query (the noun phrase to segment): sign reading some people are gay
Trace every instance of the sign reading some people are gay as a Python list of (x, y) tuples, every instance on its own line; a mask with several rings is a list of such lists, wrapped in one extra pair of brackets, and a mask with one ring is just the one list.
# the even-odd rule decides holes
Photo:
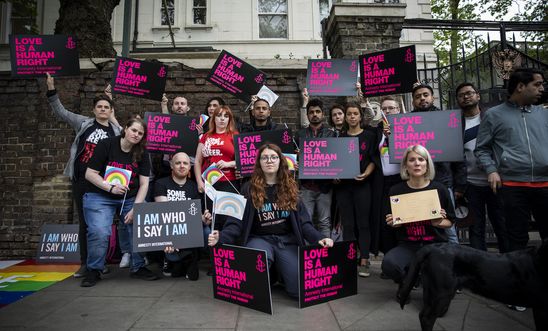
[(237, 166), (242, 177), (249, 177), (253, 172), (256, 158), (260, 146), (266, 143), (270, 143), (278, 145), (284, 153), (294, 153), (295, 148), (290, 129), (283, 129), (285, 130), (261, 131), (262, 132), (245, 133), (234, 136), (235, 157)]
[(451, 110), (449, 111), (415, 112), (403, 114), (389, 115), (388, 119), (390, 123), (391, 133), (389, 137), (389, 149), (390, 163), (400, 163), (406, 148), (413, 145), (423, 145), (430, 153), (434, 162), (457, 161), (462, 161), (464, 157), (463, 148), (462, 125), (461, 114), (461, 110)]
[(265, 251), (256, 249), (230, 245), (218, 245), (209, 249), (213, 262), (213, 293), (215, 298), (221, 300), (239, 305), (269, 314), (272, 314), (272, 303), (269, 279), (269, 270)]
[(358, 61), (347, 59), (328, 59), (316, 60), (308, 59), (307, 82), (307, 88), (309, 95), (322, 96), (356, 96), (356, 85), (358, 73)]
[(121, 94), (160, 101), (164, 92), (167, 78), (167, 66), (160, 62), (144, 61), (122, 57), (116, 57), (114, 68), (114, 76), (111, 83), (113, 93)]
[(208, 76), (207, 80), (240, 99), (249, 103), (252, 95), (256, 95), (266, 81), (266, 74), (228, 52), (223, 50), (217, 59)]
[(344, 241), (340, 242), (336, 242), (332, 248), (325, 248), (318, 245), (302, 247), (299, 247), (299, 307), (303, 308), (341, 298), (357, 294), (357, 273), (356, 269), (357, 249), (357, 245), (355, 241)]
[(153, 153), (174, 154), (181, 151), (186, 153), (190, 156), (195, 156), (196, 148), (198, 144), (198, 135), (196, 127), (198, 119), (186, 116), (174, 114), (170, 115), (151, 112), (145, 112), (145, 121), (147, 124), (147, 143), (146, 147), (148, 151)]
[(307, 138), (300, 141), (300, 150), (298, 162), (299, 168), (299, 178), (304, 179), (353, 178), (360, 174), (359, 163), (359, 145), (358, 138), (352, 137), (346, 137), (342, 138)]
[(400, 48), (365, 54), (359, 57), (360, 69), (360, 80), (363, 93), (365, 97), (369, 97), (412, 92), (413, 84), (417, 81), (416, 56), (415, 45)]
[(135, 204), (134, 209), (133, 232), (133, 248), (135, 252), (161, 251), (168, 246), (172, 246), (177, 249), (188, 248), (203, 247), (204, 243), (203, 234), (201, 204), (200, 200), (194, 199), (190, 200), (165, 202), (151, 202)]
[(37, 263), (75, 263), (80, 261), (79, 246), (79, 242), (78, 238), (79, 234), (79, 228), (78, 224), (43, 224), (41, 230), (40, 241), (38, 245), (37, 254)]
[(74, 76), (80, 74), (79, 58), (76, 39), (74, 36), (60, 35), (10, 35), (10, 46), (11, 76), (19, 78), (42, 77), (48, 72), (51, 76)]

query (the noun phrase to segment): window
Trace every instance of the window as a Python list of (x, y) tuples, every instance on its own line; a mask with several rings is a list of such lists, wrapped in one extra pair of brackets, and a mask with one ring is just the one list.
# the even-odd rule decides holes
[(288, 38), (288, 33), (287, 0), (258, 0), (259, 30), (259, 38)]
[(193, 0), (192, 14), (193, 18), (192, 23), (198, 25), (203, 25), (207, 23), (207, 5), (206, 0)]
[[(170, 25), (173, 26), (175, 22), (175, 0), (161, 0), (161, 25), (164, 26)], [(167, 6), (167, 16), (166, 13), (166, 4)]]

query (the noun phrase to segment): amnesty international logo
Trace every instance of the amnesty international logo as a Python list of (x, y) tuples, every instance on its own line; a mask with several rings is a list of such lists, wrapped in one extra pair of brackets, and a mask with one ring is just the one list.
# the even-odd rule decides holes
[(188, 213), (193, 216), (197, 214), (198, 210), (196, 207), (194, 202), (192, 203), (191, 204), (189, 208)]

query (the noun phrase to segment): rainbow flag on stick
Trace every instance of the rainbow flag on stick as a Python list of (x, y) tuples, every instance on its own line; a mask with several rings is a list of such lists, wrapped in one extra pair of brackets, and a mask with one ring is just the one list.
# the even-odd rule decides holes
[(213, 185), (224, 175), (222, 171), (215, 165), (217, 164), (212, 164), (202, 173), (202, 177), (205, 182), (206, 180), (209, 184)]

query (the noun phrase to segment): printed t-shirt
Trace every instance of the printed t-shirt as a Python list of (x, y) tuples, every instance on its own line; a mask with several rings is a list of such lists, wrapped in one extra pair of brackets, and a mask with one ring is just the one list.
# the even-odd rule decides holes
[(183, 201), (193, 199), (201, 199), (195, 182), (187, 179), (183, 185), (180, 185), (175, 182), (171, 176), (162, 178), (155, 182), (154, 193), (154, 197), (162, 196), (166, 196), (169, 201)]
[[(265, 187), (266, 194), (266, 198), (262, 207), (257, 210), (257, 214), (255, 216), (252, 228), (251, 233), (255, 235), (283, 235), (291, 233), (291, 225), (289, 219), (290, 212), (279, 208), (276, 202), (276, 193), (277, 189), (276, 185)], [(252, 201), (248, 201), (248, 203), (252, 203)]]
[(75, 179), (85, 181), (85, 173), (89, 162), (99, 141), (115, 136), (114, 131), (110, 123), (108, 127), (102, 125), (95, 120), (92, 125), (80, 136), (78, 144), (78, 155), (75, 160)]
[[(204, 144), (203, 151), (203, 157), (202, 172), (213, 163), (220, 161), (230, 162), (235, 160), (235, 153), (233, 139), (233, 134), (239, 134), (235, 132), (232, 134), (228, 134), (224, 133), (220, 134), (216, 133), (211, 134), (207, 133), (200, 138), (200, 143)], [(231, 181), (236, 180), (235, 172), (235, 168), (222, 169), (225, 176), (220, 177), (220, 181), (230, 180)]]

